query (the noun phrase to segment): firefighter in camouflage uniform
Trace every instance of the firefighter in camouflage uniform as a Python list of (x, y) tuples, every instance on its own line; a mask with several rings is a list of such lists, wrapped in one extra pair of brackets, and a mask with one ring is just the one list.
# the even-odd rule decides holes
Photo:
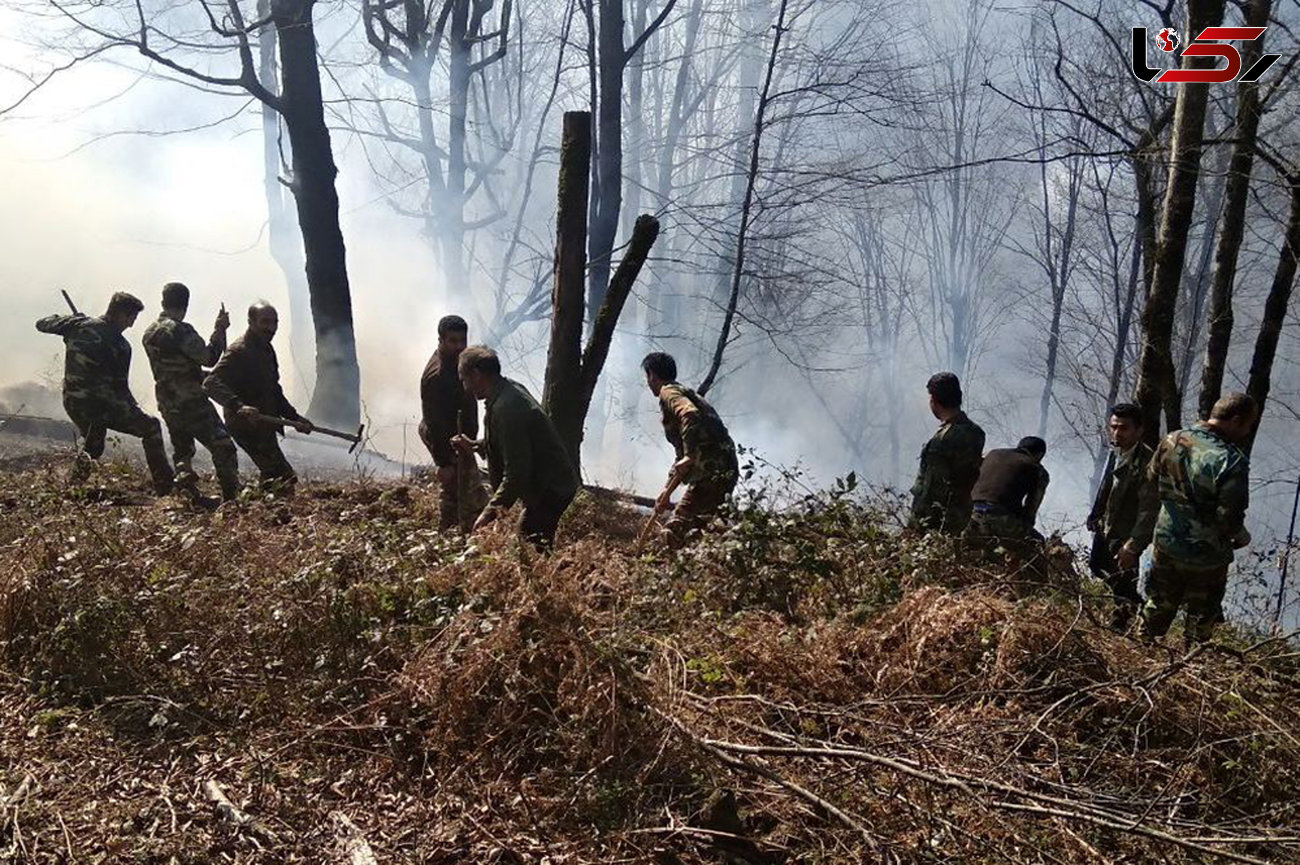
[(1188, 644), (1207, 640), (1222, 617), (1221, 605), (1234, 552), (1251, 542), (1244, 523), (1248, 502), (1249, 462), (1239, 445), (1248, 440), (1260, 415), (1254, 398), (1236, 392), (1220, 399), (1214, 406), (1208, 421), (1170, 433), (1162, 440), (1148, 468), (1150, 494), (1158, 497), (1159, 507), (1143, 507), (1143, 521), (1124, 548), (1126, 558), (1137, 555), (1147, 543), (1153, 544), (1152, 563), (1142, 615), (1143, 635), (1154, 638), (1165, 634), (1182, 606), (1186, 607), (1185, 639)]
[(211, 338), (205, 343), (194, 327), (184, 321), (189, 302), (189, 289), (181, 283), (169, 283), (162, 288), (162, 314), (145, 332), (142, 340), (155, 377), (157, 402), (172, 441), (177, 484), (197, 496), (197, 477), (192, 466), (197, 441), (210, 451), (223, 499), (230, 500), (239, 494), (238, 460), (235, 444), (202, 388), (205, 367), (215, 366), (226, 346), (226, 334), (231, 320), (224, 309), (218, 314)]
[(101, 457), (105, 448), (107, 431), (112, 430), (141, 438), (155, 490), (160, 496), (170, 492), (173, 484), (173, 471), (166, 454), (159, 421), (141, 409), (129, 389), (131, 348), (122, 333), (134, 324), (143, 307), (139, 298), (119, 291), (112, 296), (106, 313), (100, 318), (79, 314), (46, 316), (35, 324), (40, 332), (61, 336), (66, 347), (63, 399), (65, 409), (82, 436), (82, 446), (70, 479), (72, 483), (81, 483), (89, 476), (93, 462)]
[[(667, 440), (675, 448), (676, 460), (672, 469), (673, 476), (688, 487), (665, 526), (669, 547), (678, 549), (685, 545), (691, 532), (706, 526), (737, 485), (739, 472), (736, 448), (724, 424), (712, 406), (695, 392), (676, 381), (677, 367), (674, 357), (664, 353), (652, 353), (644, 358), (642, 364), (650, 390), (659, 400), (663, 427)], [(666, 491), (658, 504), (661, 508), (667, 505)]]

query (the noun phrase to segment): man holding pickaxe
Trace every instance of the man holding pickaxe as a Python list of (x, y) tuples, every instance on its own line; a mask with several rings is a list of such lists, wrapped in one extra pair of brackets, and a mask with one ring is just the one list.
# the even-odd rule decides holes
[(645, 356), (642, 365), (650, 391), (659, 399), (665, 436), (674, 447), (676, 456), (667, 484), (657, 499), (653, 520), (668, 509), (673, 491), (681, 484), (689, 485), (665, 527), (669, 548), (678, 549), (685, 545), (691, 532), (706, 525), (734, 490), (739, 474), (736, 448), (725, 426), (712, 406), (692, 390), (678, 383), (676, 362), (671, 355), (657, 352)]
[(307, 435), (314, 430), (313, 424), (299, 413), (286, 398), (280, 383), (278, 363), (272, 340), (278, 329), (278, 312), (266, 301), (260, 301), (249, 307), (247, 332), (232, 343), (203, 382), (204, 393), (223, 408), (227, 427), (236, 442), (258, 466), (263, 489), (284, 494), (291, 493), (297, 481), (296, 473), (282, 452), (278, 439), (285, 424)]
[(188, 287), (176, 281), (163, 286), (161, 316), (145, 330), (142, 340), (154, 374), (157, 402), (172, 441), (177, 486), (186, 491), (196, 500), (201, 501), (192, 464), (198, 441), (211, 453), (223, 499), (230, 501), (238, 496), (240, 488), (236, 445), (203, 390), (204, 369), (215, 365), (225, 350), (230, 319), (223, 306), (216, 318), (213, 332), (206, 343), (194, 327), (185, 321), (190, 295)]
[(103, 317), (89, 317), (78, 312), (65, 292), (72, 315), (50, 315), (37, 322), (35, 327), (41, 332), (62, 337), (66, 347), (63, 401), (65, 409), (84, 440), (70, 479), (71, 484), (80, 484), (88, 478), (93, 464), (104, 453), (107, 430), (123, 432), (141, 439), (156, 492), (161, 495), (169, 494), (173, 485), (173, 470), (167, 458), (159, 421), (142, 410), (131, 393), (128, 380), (132, 352), (123, 332), (133, 326), (144, 305), (139, 299), (124, 292), (114, 293)]

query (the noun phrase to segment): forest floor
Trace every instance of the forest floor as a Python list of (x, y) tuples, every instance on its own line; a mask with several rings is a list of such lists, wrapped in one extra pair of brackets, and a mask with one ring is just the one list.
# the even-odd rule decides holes
[(85, 487), (65, 487), (66, 460), (39, 453), (7, 457), (0, 475), (0, 863), (415, 863), (1300, 862), (1300, 654), (1294, 645), (1224, 629), (1214, 644), (1185, 653), (1176, 638), (1153, 645), (1106, 630), (1107, 603), (1059, 548), (1043, 570), (900, 532), (848, 483), (774, 504), (748, 496), (725, 529), (681, 556), (631, 552), (643, 515), (582, 495), (565, 521), (557, 553), (542, 559), (522, 550), (506, 530), (466, 544), (436, 531), (437, 489), (388, 481), (307, 482), (293, 499), (255, 498), (210, 512), (149, 496), (139, 469), (108, 462)]

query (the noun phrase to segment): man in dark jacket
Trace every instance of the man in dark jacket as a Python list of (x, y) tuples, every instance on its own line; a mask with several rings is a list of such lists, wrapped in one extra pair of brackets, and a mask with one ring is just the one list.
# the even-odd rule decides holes
[(451, 443), (455, 436), (462, 434), (471, 439), (477, 439), (479, 428), (476, 400), (463, 387), (458, 374), (458, 359), (467, 346), (468, 325), (462, 317), (451, 315), (442, 318), (438, 325), (438, 346), (425, 368), (420, 381), (422, 418), (418, 433), (435, 462), (440, 486), (440, 528), (445, 531), (457, 526), (468, 534), (484, 505), (478, 466), (473, 453), (459, 454)]
[(122, 333), (134, 324), (144, 305), (137, 297), (119, 291), (112, 296), (106, 313), (100, 318), (79, 314), (46, 316), (35, 324), (39, 332), (61, 336), (66, 346), (63, 398), (64, 408), (82, 436), (83, 443), (70, 479), (72, 483), (81, 483), (88, 477), (93, 464), (104, 452), (108, 429), (141, 438), (155, 490), (160, 495), (170, 492), (173, 484), (173, 471), (166, 454), (159, 420), (142, 411), (131, 392), (128, 381), (132, 350)]
[(954, 373), (941, 371), (927, 381), (931, 412), (940, 422), (939, 428), (922, 450), (917, 477), (912, 489), (913, 500), (908, 524), (910, 528), (953, 535), (961, 534), (971, 517), (971, 490), (978, 477), (986, 433), (962, 411), (963, 394), (960, 381)]
[(1051, 478), (1041, 464), (1046, 452), (1046, 444), (1040, 437), (1023, 437), (1015, 449), (994, 449), (984, 456), (978, 479), (972, 491), (973, 513), (966, 534), (971, 537), (1002, 540), (1015, 542), (1043, 537), (1034, 529), (1037, 513)]
[(1143, 601), (1138, 589), (1139, 576), (1138, 555), (1146, 544), (1135, 539), (1135, 531), (1144, 520), (1139, 519), (1142, 509), (1158, 507), (1158, 500), (1149, 488), (1153, 484), (1147, 477), (1147, 468), (1154, 453), (1153, 448), (1143, 442), (1143, 421), (1140, 407), (1131, 403), (1120, 403), (1111, 410), (1107, 426), (1112, 452), (1086, 524), (1093, 537), (1089, 564), (1092, 574), (1110, 587), (1115, 606), (1111, 618), (1111, 628), (1122, 632), (1127, 630)]
[(259, 469), (263, 488), (274, 492), (291, 493), (298, 478), (281, 450), (278, 439), (280, 428), (261, 419), (270, 416), (286, 419), (299, 432), (309, 434), (314, 428), (288, 401), (281, 387), (277, 357), (271, 342), (278, 329), (278, 314), (273, 306), (263, 300), (249, 307), (247, 332), (228, 347), (202, 385), (205, 393), (223, 408), (226, 424), (235, 441), (252, 459)]
[(476, 532), (499, 518), (519, 500), (524, 506), (519, 525), (520, 534), (540, 551), (550, 550), (562, 515), (574, 498), (579, 484), (575, 469), (554, 425), (525, 387), (502, 376), (500, 362), (495, 352), (484, 346), (473, 346), (462, 352), (458, 364), (463, 385), (476, 399), (485, 400), (484, 439), (477, 442), (461, 434), (452, 439), (454, 447), (465, 452), (479, 451), (487, 455), (492, 496), (473, 526)]

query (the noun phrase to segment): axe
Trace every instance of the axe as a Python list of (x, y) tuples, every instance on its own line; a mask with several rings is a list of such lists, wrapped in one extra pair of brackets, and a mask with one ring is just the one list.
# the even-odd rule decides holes
[[(364, 424), (360, 424), (355, 434), (340, 431), (328, 428), (313, 425), (313, 432), (348, 441), (352, 443), (348, 450), (349, 454), (356, 450), (363, 439)], [(294, 426), (294, 422), (283, 418), (259, 413), (258, 419), (265, 423), (283, 428)]]

